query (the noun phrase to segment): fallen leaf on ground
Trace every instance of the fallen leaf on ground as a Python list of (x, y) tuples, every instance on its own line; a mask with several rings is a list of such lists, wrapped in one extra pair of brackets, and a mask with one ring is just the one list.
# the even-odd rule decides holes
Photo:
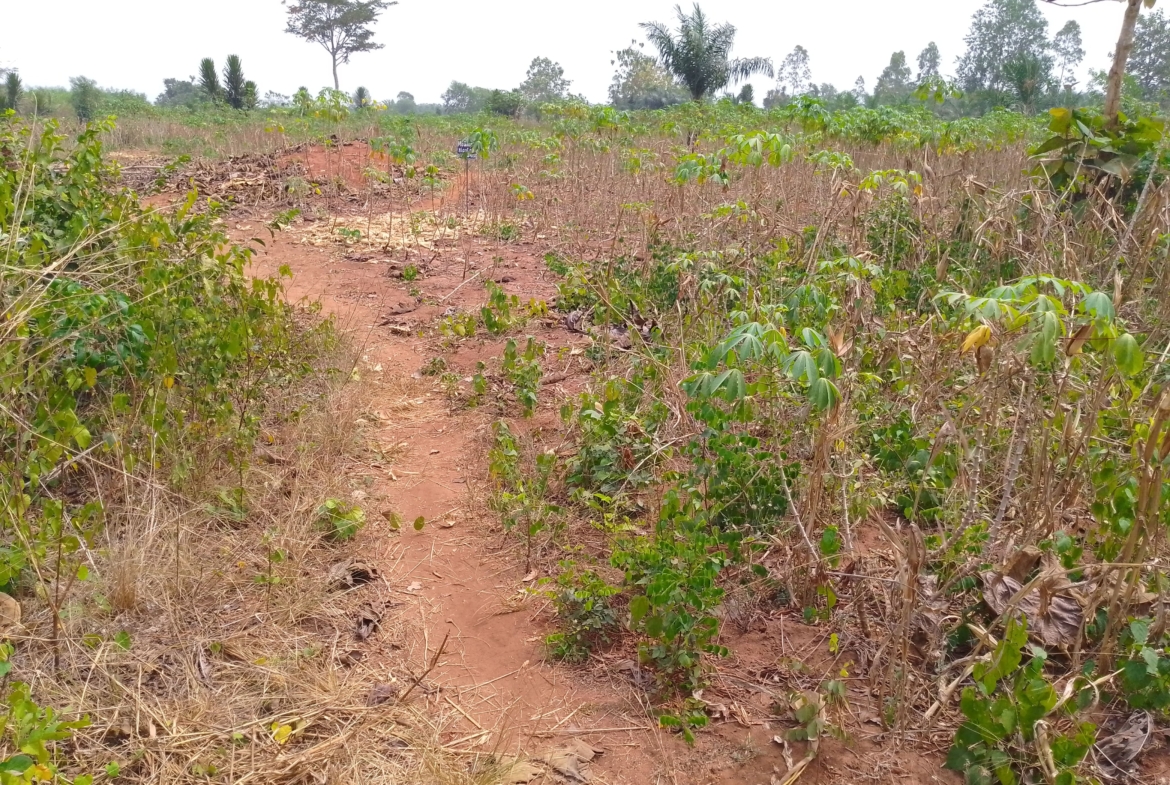
[(527, 761), (516, 761), (504, 776), (502, 781), (506, 785), (523, 785), (544, 774), (543, 769)]
[[(1023, 612), (1028, 620), (1029, 632), (1034, 633), (1048, 646), (1069, 646), (1076, 642), (1084, 620), (1081, 606), (1071, 595), (1059, 591), (1049, 594), (1045, 609), (1042, 594), (1043, 586), (1038, 586), (1026, 594), (1017, 604), (1017, 609)], [(984, 599), (996, 614), (1003, 613), (1012, 597), (1022, 588), (1022, 584), (1010, 576), (986, 571), (982, 576), (984, 587)]]
[(558, 773), (581, 782), (587, 782), (591, 779), (588, 770), (582, 768), (582, 764), (592, 761), (597, 755), (603, 753), (602, 749), (594, 747), (583, 740), (574, 738), (564, 745), (545, 754), (540, 760), (544, 761)]
[(366, 640), (377, 630), (380, 625), (381, 616), (372, 610), (365, 610), (360, 612), (357, 621), (355, 633), (356, 637), (360, 640)]
[(377, 577), (377, 569), (363, 562), (351, 559), (335, 563), (330, 567), (328, 577), (330, 586), (337, 588), (351, 588), (371, 582)]
[(1093, 747), (1093, 757), (1102, 774), (1109, 780), (1122, 779), (1128, 777), (1133, 768), (1132, 764), (1140, 754), (1148, 741), (1152, 728), (1151, 716), (1146, 712), (1140, 711), (1132, 714), (1118, 725), (1106, 724)]
[(367, 705), (372, 706), (380, 705), (396, 698), (399, 694), (400, 690), (398, 686), (393, 684), (378, 684), (373, 687), (367, 697)]

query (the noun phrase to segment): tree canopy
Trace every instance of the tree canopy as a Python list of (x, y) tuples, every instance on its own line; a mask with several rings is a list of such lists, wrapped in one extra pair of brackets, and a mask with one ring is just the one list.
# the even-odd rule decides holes
[(526, 102), (537, 105), (544, 103), (560, 101), (566, 99), (571, 81), (564, 78), (564, 70), (560, 65), (543, 56), (532, 59), (525, 78), (519, 88)]
[(1170, 98), (1170, 21), (1161, 9), (1144, 14), (1138, 19), (1135, 27), (1134, 46), (1129, 58), (1128, 71), (1141, 89), (1144, 98), (1166, 104)]
[(773, 68), (770, 58), (730, 58), (737, 29), (728, 23), (714, 24), (709, 21), (697, 2), (689, 14), (676, 5), (678, 28), (673, 32), (660, 22), (641, 23), (649, 41), (657, 49), (662, 66), (684, 85), (696, 101), (709, 97), (730, 84), (760, 73), (773, 77)]
[(1002, 92), (1011, 90), (1011, 82), (1005, 70), (1005, 65), (1022, 57), (1034, 57), (1047, 70), (1051, 70), (1050, 44), (1047, 37), (1047, 21), (1033, 0), (991, 0), (973, 15), (970, 29), (965, 39), (968, 48), (958, 63), (958, 77), (964, 90), (970, 93), (983, 91)]
[(655, 59), (641, 51), (644, 44), (632, 40), (630, 46), (615, 52), (611, 64), (617, 67), (608, 91), (610, 103), (619, 109), (656, 109), (686, 101), (687, 95), (675, 82), (672, 76)]
[(398, 0), (301, 0), (288, 7), (288, 21), (286, 32), (322, 46), (331, 56), (334, 88), (339, 89), (338, 65), (349, 61), (352, 54), (380, 49), (384, 46), (374, 41), (374, 33), (371, 27), (385, 8), (396, 5)]

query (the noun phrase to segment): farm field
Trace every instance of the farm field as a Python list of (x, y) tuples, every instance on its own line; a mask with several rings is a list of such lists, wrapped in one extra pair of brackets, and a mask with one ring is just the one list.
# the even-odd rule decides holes
[(261, 108), (235, 60), (198, 110), (154, 109), (115, 117), (43, 116), (14, 98), (0, 120), (0, 510), (0, 785), (121, 783), (752, 784), (1165, 782), (1170, 776), (1166, 575), (1170, 448), (1170, 159), (1162, 105), (1136, 81), (1101, 73), (1102, 93), (1017, 88), (1009, 105), (986, 106), (935, 71), (887, 102), (877, 88), (869, 105), (776, 89), (759, 109), (750, 90), (715, 94), (773, 66), (723, 53), (713, 87), (687, 69), (685, 45), (702, 15), (697, 6), (674, 27), (644, 24), (661, 108), (592, 104), (572, 96), (538, 102), (498, 90), (460, 111), (412, 114), (334, 89)]

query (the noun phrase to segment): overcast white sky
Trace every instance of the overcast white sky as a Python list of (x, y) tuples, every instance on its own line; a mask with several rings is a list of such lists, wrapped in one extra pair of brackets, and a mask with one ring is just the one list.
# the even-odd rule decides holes
[[(128, 88), (156, 97), (166, 77), (190, 78), (202, 57), (213, 56), (219, 65), (228, 54), (240, 55), (247, 77), (257, 81), (261, 95), (270, 90), (289, 95), (302, 85), (314, 90), (331, 83), (328, 55), (321, 49), (283, 32), (286, 13), (279, 0), (48, 0), (44, 3), (0, 0), (0, 65), (18, 67), (27, 86), (65, 85), (71, 76), (86, 75), (105, 87)], [(562, 64), (573, 89), (595, 102), (603, 102), (612, 76), (611, 51), (642, 39), (639, 21), (674, 21), (672, 0), (493, 0), (404, 0), (386, 11), (376, 27), (383, 50), (358, 55), (341, 70), (342, 90), (366, 86), (377, 99), (388, 99), (405, 89), (420, 102), (435, 102), (453, 79), (485, 87), (510, 88), (519, 85), (532, 58), (544, 55)], [(941, 47), (945, 72), (952, 72), (972, 15), (984, 0), (707, 0), (705, 10), (713, 20), (730, 22), (738, 27), (735, 55), (772, 57), (776, 65), (798, 43), (810, 51), (813, 79), (849, 89), (861, 74), (870, 88), (894, 50), (905, 50), (912, 66), (919, 51), (932, 39)], [(1085, 68), (1105, 68), (1123, 15), (1121, 3), (1100, 3), (1082, 8), (1055, 8), (1041, 2), (1053, 33), (1071, 17), (1081, 22), (1087, 54)], [(766, 92), (768, 79), (754, 79), (757, 97)]]

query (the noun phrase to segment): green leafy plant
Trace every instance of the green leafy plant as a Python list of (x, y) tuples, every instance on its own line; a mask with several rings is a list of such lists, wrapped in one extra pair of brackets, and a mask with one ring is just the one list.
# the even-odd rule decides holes
[(351, 506), (330, 497), (317, 507), (316, 522), (318, 528), (324, 531), (328, 538), (335, 541), (346, 541), (354, 538), (365, 525), (365, 514), (359, 507)]
[(728, 650), (715, 642), (719, 624), (712, 613), (724, 594), (716, 579), (727, 562), (721, 539), (712, 532), (705, 519), (700, 499), (671, 490), (666, 495), (654, 536), (621, 542), (612, 559), (615, 566), (625, 571), (627, 585), (636, 592), (629, 604), (630, 626), (648, 639), (639, 646), (640, 659), (657, 670), (663, 689), (687, 691), (701, 687), (704, 679), (703, 654), (725, 656)]
[(534, 456), (532, 471), (522, 471), (520, 465), (520, 451), (515, 437), (503, 420), (492, 424), (496, 442), (489, 455), (490, 473), (498, 488), (492, 502), (493, 507), (501, 513), (506, 531), (519, 531), (524, 538), (526, 549), (526, 568), (530, 570), (537, 537), (549, 528), (561, 511), (559, 506), (549, 502), (550, 484), (557, 465), (556, 453), (546, 452)]
[(587, 659), (590, 652), (599, 646), (609, 642), (618, 624), (617, 614), (611, 600), (620, 590), (603, 580), (595, 571), (581, 568), (573, 561), (562, 561), (554, 587), (547, 591), (555, 603), (560, 631), (549, 635), (545, 641), (555, 658), (573, 662), (581, 662)]
[[(1011, 784), (1018, 782), (1022, 770), (1038, 768), (1049, 755), (1056, 770), (1050, 773), (1058, 785), (1073, 785), (1077, 780), (1074, 770), (1094, 743), (1096, 727), (1087, 721), (1077, 724), (1069, 735), (1046, 737), (1051, 715), (1063, 703), (1043, 673), (1048, 654), (1033, 645), (1031, 660), (1023, 664), (1022, 650), (1027, 644), (1027, 624), (1021, 616), (1009, 620), (1003, 637), (987, 660), (978, 663), (972, 672), (976, 686), (963, 688), (960, 705), (965, 720), (957, 732), (945, 767), (963, 773), (969, 785), (989, 785), (994, 781)], [(1038, 749), (1037, 744), (1046, 744), (1046, 749)]]
[(488, 292), (488, 300), (480, 312), (483, 323), (488, 332), (493, 335), (500, 335), (520, 324), (521, 316), (518, 312), (520, 307), (519, 297), (515, 295), (510, 296), (495, 282), (489, 281), (485, 284)]
[(506, 343), (501, 365), (502, 371), (513, 386), (517, 400), (521, 405), (524, 416), (529, 418), (535, 411), (538, 400), (539, 383), (543, 372), (539, 361), (545, 350), (544, 344), (536, 342), (534, 338), (529, 335), (523, 352), (518, 351), (516, 343), (512, 338)]

